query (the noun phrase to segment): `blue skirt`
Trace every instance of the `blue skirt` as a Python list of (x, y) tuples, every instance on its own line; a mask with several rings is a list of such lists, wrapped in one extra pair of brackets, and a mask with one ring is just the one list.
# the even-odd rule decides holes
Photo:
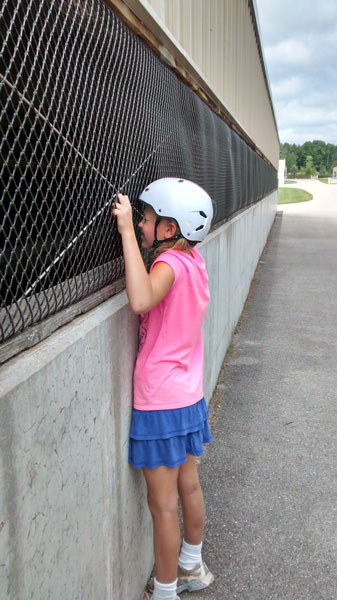
[(212, 438), (208, 423), (209, 410), (203, 397), (199, 402), (187, 407), (176, 409), (145, 411), (133, 409), (129, 449), (129, 462), (136, 468), (148, 467), (150, 469), (154, 469), (160, 466), (166, 466), (170, 468), (174, 468), (186, 462), (186, 454), (191, 454), (195, 456), (203, 456), (203, 444), (211, 442)]

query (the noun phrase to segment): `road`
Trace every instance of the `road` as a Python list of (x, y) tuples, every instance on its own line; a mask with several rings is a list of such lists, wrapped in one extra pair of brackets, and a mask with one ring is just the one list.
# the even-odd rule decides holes
[[(211, 404), (211, 423), (214, 441), (208, 448), (199, 468), (205, 496), (207, 518), (203, 550), (204, 558), (215, 576), (215, 582), (209, 589), (193, 594), (193, 600), (336, 600), (337, 596), (337, 335), (337, 187), (316, 181), (301, 181), (295, 185), (314, 194), (311, 202), (280, 206), (269, 241), (261, 258), (248, 300), (223, 367)], [(182, 593), (181, 600), (187, 599), (187, 593)]]

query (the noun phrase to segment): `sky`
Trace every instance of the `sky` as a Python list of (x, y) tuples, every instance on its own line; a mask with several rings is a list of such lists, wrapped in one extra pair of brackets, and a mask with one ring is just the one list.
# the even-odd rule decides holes
[(321, 140), (337, 145), (337, 0), (256, 0), (263, 48), (280, 139), (280, 143), (288, 143), (302, 144), (306, 141)]

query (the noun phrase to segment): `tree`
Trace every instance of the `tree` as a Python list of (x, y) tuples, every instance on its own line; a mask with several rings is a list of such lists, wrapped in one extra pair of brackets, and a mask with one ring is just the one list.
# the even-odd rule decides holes
[(319, 140), (314, 140), (312, 143), (312, 150), (311, 154), (313, 158), (313, 163), (316, 169), (317, 171), (324, 160), (326, 145), (323, 141)]
[(290, 173), (296, 173), (297, 169), (297, 163), (296, 165), (297, 158), (295, 153), (293, 152), (289, 152), (291, 153), (287, 154), (286, 159), (287, 172)]
[[(306, 141), (302, 146), (288, 143), (280, 144), (280, 157), (285, 158), (288, 172), (294, 173), (299, 170), (301, 174), (308, 176), (319, 171), (320, 176), (330, 176), (332, 172), (332, 168), (337, 165), (337, 145), (326, 143), (322, 140)], [(307, 163), (308, 157), (312, 159)]]
[(306, 158), (305, 166), (301, 168), (301, 173), (309, 177), (317, 172), (313, 164), (313, 160), (312, 156), (308, 155)]

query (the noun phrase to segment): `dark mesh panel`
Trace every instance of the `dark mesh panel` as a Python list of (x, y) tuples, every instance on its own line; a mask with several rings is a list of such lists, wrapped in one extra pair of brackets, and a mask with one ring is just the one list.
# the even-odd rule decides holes
[[(164, 176), (178, 176), (194, 180), (207, 190), (216, 204), (215, 222), (220, 221), (277, 188), (277, 173), (218, 117), (136, 36), (125, 27), (101, 0), (4, 0), (1, 11), (1, 64), (0, 68), (1, 120), (1, 279), (0, 342), (29, 326), (118, 279), (124, 272), (121, 244), (111, 212), (111, 205), (118, 190), (128, 193), (134, 205), (141, 190), (151, 181)], [(135, 223), (139, 217), (135, 206)]]

